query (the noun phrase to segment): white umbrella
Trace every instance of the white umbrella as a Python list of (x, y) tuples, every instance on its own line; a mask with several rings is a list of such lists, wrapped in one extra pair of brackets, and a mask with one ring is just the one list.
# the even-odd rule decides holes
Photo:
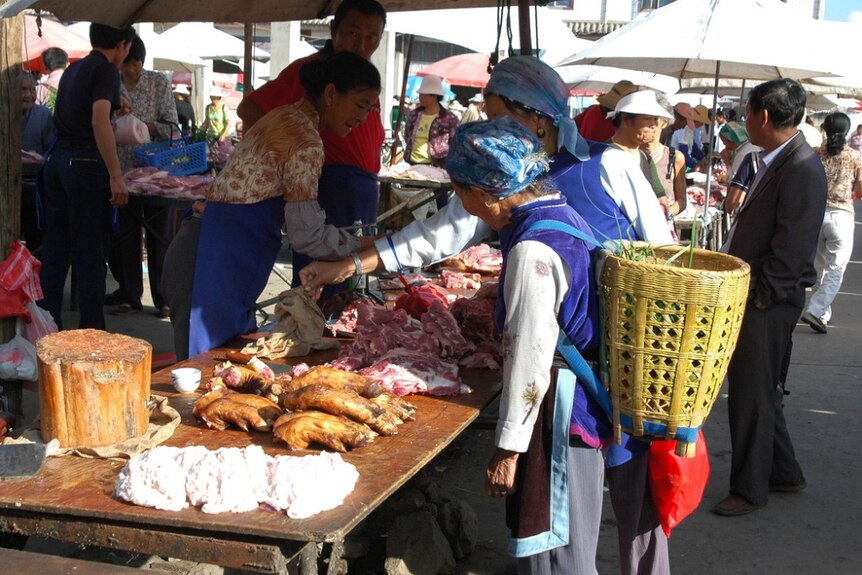
[[(232, 59), (236, 61), (244, 57), (245, 45), (244, 41), (232, 35), (215, 28), (212, 23), (196, 22), (184, 22), (174, 26), (160, 34), (160, 39), (168, 44), (182, 48), (187, 52), (204, 59)], [(270, 57), (268, 52), (255, 47), (252, 54), (255, 60), (267, 61)]]
[[(493, 53), (497, 43), (497, 8), (474, 8), (470, 9), (445, 9), (399, 12), (392, 12), (387, 15), (386, 31), (422, 36), (447, 42), (464, 47), (475, 52), (487, 54)], [(547, 8), (538, 8), (536, 22), (531, 11), (531, 26), (538, 26), (537, 38), (533, 38), (533, 49), (539, 48), (539, 58), (552, 65), (567, 56), (592, 44), (588, 41), (576, 37), (567, 25), (560, 20), (558, 11)], [(517, 51), (520, 47), (518, 31), (519, 21), (517, 10), (511, 10), (512, 48)], [(510, 46), (505, 30), (500, 39), (500, 49), (506, 51)]]
[[(197, 68), (207, 65), (202, 59), (188, 53), (181, 47), (170, 42), (164, 41), (160, 35), (153, 33), (142, 36), (148, 56), (152, 57), (153, 69), (159, 71), (192, 72)], [(77, 22), (68, 27), (87, 38), (89, 34), (90, 22)]]
[(606, 36), (589, 47), (563, 60), (560, 64), (590, 64), (630, 68), (681, 78), (713, 77), (719, 66), (723, 77), (762, 80), (784, 77), (796, 79), (840, 74), (843, 67), (835, 62), (833, 45), (827, 43), (822, 22), (804, 16), (780, 0), (678, 0), (671, 4), (640, 16), (627, 25)]
[[(842, 71), (832, 57), (835, 45), (826, 42), (826, 32), (819, 21), (806, 17), (780, 0), (677, 0), (667, 6), (640, 16), (627, 25), (597, 41), (594, 45), (563, 60), (560, 64), (590, 64), (630, 68), (683, 78), (715, 77), (713, 115), (718, 99), (718, 82), (720, 77), (766, 80), (777, 78), (803, 78), (834, 75)], [(709, 142), (714, 140), (714, 125), (710, 124)], [(709, 197), (711, 178), (707, 178), (706, 198)]]
[(599, 92), (608, 92), (619, 80), (628, 80), (636, 85), (653, 89), (669, 94), (675, 93), (681, 87), (678, 79), (660, 74), (605, 66), (581, 65), (566, 65), (555, 68), (570, 89), (577, 90)]

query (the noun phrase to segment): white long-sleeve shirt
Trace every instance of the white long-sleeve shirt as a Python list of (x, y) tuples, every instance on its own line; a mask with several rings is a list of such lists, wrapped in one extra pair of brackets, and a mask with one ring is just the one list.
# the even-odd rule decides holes
[[(400, 262), (402, 268), (419, 268), (452, 256), (469, 247), (478, 244), (491, 235), (491, 228), (478, 218), (466, 212), (458, 196), (452, 198), (445, 207), (430, 218), (412, 223), (391, 235), (392, 249), (387, 238), (381, 238), (374, 243), (386, 271), (398, 271)], [(660, 245), (674, 243), (660, 205), (650, 185), (633, 156), (621, 150), (609, 148), (603, 152), (600, 163), (600, 177), (602, 186), (633, 224), (634, 232), (646, 241)]]

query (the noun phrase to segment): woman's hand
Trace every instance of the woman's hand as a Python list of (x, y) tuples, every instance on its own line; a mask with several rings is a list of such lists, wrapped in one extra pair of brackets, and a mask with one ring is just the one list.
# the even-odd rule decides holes
[(512, 494), (516, 492), (515, 477), (519, 453), (497, 448), (488, 465), (486, 470), (485, 489), (486, 494), (492, 497), (504, 497)]
[(319, 291), (324, 285), (339, 283), (346, 280), (354, 275), (355, 266), (351, 258), (335, 262), (328, 262), (314, 261), (299, 272), (302, 284), (305, 289)]

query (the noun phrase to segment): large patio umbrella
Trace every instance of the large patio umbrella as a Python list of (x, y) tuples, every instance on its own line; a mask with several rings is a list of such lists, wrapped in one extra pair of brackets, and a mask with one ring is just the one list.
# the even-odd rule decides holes
[(449, 57), (430, 64), (417, 72), (418, 76), (436, 75), (446, 80), (452, 85), (483, 88), (488, 82), (490, 75), (488, 71), (489, 59), (488, 54), (468, 53)]
[[(780, 0), (678, 0), (664, 7), (640, 16), (627, 25), (597, 41), (590, 47), (563, 60), (560, 64), (590, 64), (629, 68), (682, 78), (714, 77), (714, 115), (718, 97), (719, 77), (759, 80), (782, 78), (798, 79), (833, 75), (842, 72), (833, 62), (834, 45), (826, 42), (826, 34), (819, 21), (806, 17)], [(709, 142), (714, 140), (714, 125), (710, 125)], [(711, 178), (707, 178), (706, 198), (709, 196)]]
[(81, 35), (58, 22), (47, 18), (41, 19), (41, 26), (37, 26), (36, 17), (31, 15), (26, 15), (24, 21), (25, 31), (22, 49), (22, 62), (25, 68), (33, 71), (46, 72), (40, 56), (47, 48), (54, 47), (61, 48), (68, 54), (71, 61), (81, 59), (90, 53), (91, 47), (88, 36)]

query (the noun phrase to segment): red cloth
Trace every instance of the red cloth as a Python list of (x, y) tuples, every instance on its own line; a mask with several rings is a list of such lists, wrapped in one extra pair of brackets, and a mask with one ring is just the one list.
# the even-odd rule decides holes
[[(324, 165), (349, 165), (358, 167), (367, 172), (377, 174), (381, 167), (380, 152), (385, 136), (379, 106), (377, 110), (370, 112), (363, 123), (357, 126), (344, 138), (339, 137), (327, 130), (322, 130), (320, 134), (324, 145), (325, 158)], [(322, 54), (318, 53), (295, 61), (285, 68), (276, 79), (268, 82), (260, 88), (246, 97), (266, 113), (279, 106), (295, 103), (306, 95), (299, 79), (300, 68), (307, 62), (321, 58)]]
[(610, 112), (598, 104), (594, 104), (574, 118), (580, 135), (587, 139), (599, 142), (606, 142), (612, 138), (615, 133), (616, 129), (613, 125), (611, 120), (606, 118), (606, 114)]

